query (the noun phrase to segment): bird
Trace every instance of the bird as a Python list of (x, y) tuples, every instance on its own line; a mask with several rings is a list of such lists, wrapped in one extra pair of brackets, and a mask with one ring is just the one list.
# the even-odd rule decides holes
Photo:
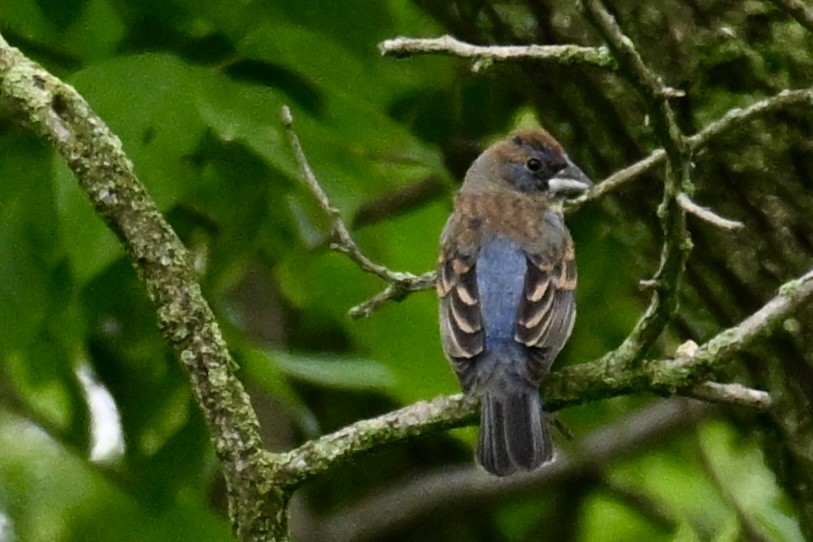
[(538, 127), (516, 131), (486, 149), (472, 164), (454, 198), (453, 210), (441, 234), (436, 286), (438, 296), (441, 346), (464, 392), (480, 398), (480, 429), (476, 454), (477, 462), (489, 473), (499, 476), (534, 470), (553, 459), (553, 447), (539, 392), (540, 384), (572, 332), (576, 314), (575, 297), (577, 278), (574, 245), (563, 218), (563, 200), (588, 190), (593, 183), (546, 130)]

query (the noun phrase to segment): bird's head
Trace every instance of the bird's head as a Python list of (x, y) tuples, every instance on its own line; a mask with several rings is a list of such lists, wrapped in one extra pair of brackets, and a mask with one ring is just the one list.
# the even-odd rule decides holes
[(475, 161), (467, 173), (464, 188), (475, 191), (511, 190), (534, 195), (546, 196), (552, 199), (557, 200), (580, 194), (591, 187), (593, 183), (571, 160), (560, 144), (546, 131), (540, 128), (517, 131), (486, 149)]

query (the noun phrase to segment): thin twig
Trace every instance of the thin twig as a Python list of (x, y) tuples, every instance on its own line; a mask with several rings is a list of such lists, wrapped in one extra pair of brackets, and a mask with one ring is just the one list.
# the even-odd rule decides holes
[(483, 61), (500, 61), (522, 59), (553, 61), (564, 64), (584, 64), (613, 69), (617, 67), (617, 63), (606, 47), (589, 47), (574, 45), (538, 45), (516, 46), (479, 46), (462, 42), (451, 36), (446, 35), (436, 38), (421, 39), (417, 38), (399, 37), (383, 41), (377, 46), (382, 55), (390, 55), (401, 57), (423, 54), (442, 54), (474, 59), (476, 68), (483, 66)]
[(686, 212), (691, 214), (710, 224), (722, 229), (729, 230), (735, 230), (744, 228), (743, 222), (727, 219), (720, 216), (710, 209), (699, 205), (689, 198), (685, 193), (680, 193), (677, 198), (678, 203)]
[[(733, 108), (717, 119), (704, 126), (702, 130), (687, 139), (690, 148), (693, 153), (703, 148), (715, 138), (761, 115), (774, 112), (796, 104), (813, 102), (813, 88), (791, 90), (784, 90), (773, 96), (756, 102), (746, 108)], [(641, 160), (614, 173), (596, 185), (583, 195), (568, 202), (566, 206), (566, 212), (573, 212), (589, 201), (596, 200), (637, 178), (655, 167), (664, 163), (666, 156), (664, 149), (660, 148)]]
[(353, 317), (367, 316), (376, 308), (387, 301), (401, 298), (408, 293), (429, 288), (434, 283), (435, 277), (434, 273), (426, 273), (419, 275), (403, 272), (396, 272), (369, 259), (361, 250), (353, 239), (338, 210), (332, 205), (328, 196), (321, 186), (312, 169), (297, 134), (293, 128), (293, 116), (288, 106), (283, 106), (281, 113), (281, 120), (286, 130), (299, 167), (303, 182), (320, 207), (330, 220), (332, 237), (331, 248), (346, 255), (363, 270), (391, 283), (384, 291), (373, 298), (352, 309), (350, 313)]
[(765, 391), (752, 389), (737, 383), (719, 383), (710, 381), (699, 384), (688, 390), (685, 394), (689, 396), (709, 402), (731, 405), (746, 407), (764, 411), (768, 410), (772, 404), (772, 399), (769, 393)]
[(432, 288), (436, 281), (436, 272), (432, 271), (418, 276), (413, 280), (407, 283), (405, 288), (403, 283), (391, 283), (383, 290), (377, 294), (361, 303), (351, 308), (348, 313), (351, 317), (356, 318), (368, 317), (376, 310), (387, 302), (395, 300), (399, 300), (411, 292)]
[(610, 357), (623, 364), (637, 364), (660, 335), (677, 308), (677, 292), (691, 246), (683, 208), (677, 203), (677, 197), (690, 183), (691, 149), (677, 124), (675, 114), (664, 93), (662, 81), (646, 65), (630, 39), (625, 35), (612, 15), (600, 0), (581, 0), (580, 4), (589, 20), (602, 36), (618, 59), (621, 70), (646, 101), (652, 120), (653, 127), (665, 150), (667, 161), (663, 198), (658, 211), (664, 238), (659, 267), (653, 278), (658, 286), (653, 289), (650, 302), (646, 310), (626, 339)]

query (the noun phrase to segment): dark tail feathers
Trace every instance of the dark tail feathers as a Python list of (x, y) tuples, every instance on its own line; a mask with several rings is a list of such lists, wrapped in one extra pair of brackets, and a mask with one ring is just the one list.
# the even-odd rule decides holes
[(479, 443), (477, 451), (477, 460), (487, 471), (498, 476), (505, 476), (518, 471), (532, 471), (553, 458), (552, 443), (544, 421), (538, 392), (534, 389), (510, 394), (487, 392), (482, 395)]

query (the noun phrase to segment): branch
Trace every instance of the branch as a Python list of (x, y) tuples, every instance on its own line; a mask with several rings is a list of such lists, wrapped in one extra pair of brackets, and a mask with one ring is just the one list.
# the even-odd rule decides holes
[(583, 438), (573, 453), (559, 453), (554, 461), (531, 473), (504, 478), (491, 477), (473, 465), (436, 469), (417, 478), (411, 476), (391, 484), (391, 488), (374, 494), (322, 521), (317, 533), (307, 533), (301, 539), (326, 540), (333, 542), (347, 542), (380, 538), (407, 524), (440, 512), (452, 506), (459, 507), (476, 502), (480, 508), (484, 502), (502, 500), (520, 492), (545, 487), (564, 482), (589, 468), (608, 465), (647, 447), (648, 443), (660, 442), (695, 423), (710, 411), (701, 404), (682, 401), (669, 401), (658, 404), (599, 429)]
[(720, 216), (710, 209), (706, 207), (701, 206), (696, 203), (684, 193), (679, 193), (677, 199), (678, 204), (682, 207), (685, 212), (692, 214), (701, 219), (721, 229), (730, 230), (740, 229), (744, 228), (743, 222), (727, 219)]
[[(735, 108), (728, 111), (724, 115), (708, 124), (700, 131), (687, 139), (690, 149), (693, 153), (703, 148), (715, 138), (742, 124), (760, 115), (774, 112), (796, 104), (813, 102), (813, 88), (792, 90), (784, 90), (775, 95), (757, 102), (745, 108)], [(566, 212), (573, 212), (589, 201), (593, 201), (637, 178), (665, 161), (666, 155), (665, 149), (661, 148), (654, 151), (645, 158), (612, 174), (583, 195), (568, 202), (566, 206)]]
[(737, 383), (733, 383), (725, 384), (709, 381), (697, 385), (687, 391), (685, 395), (708, 402), (746, 407), (764, 411), (769, 409), (772, 405), (772, 399), (769, 393), (761, 390), (757, 390), (749, 388)]
[(64, 157), (96, 209), (125, 246), (132, 262), (155, 308), (160, 329), (188, 374), (199, 405), (207, 422), (227, 482), (232, 522), (239, 537), (244, 540), (265, 540), (285, 537), (285, 496), (260, 487), (264, 466), (260, 459), (261, 444), (258, 421), (243, 387), (231, 370), (234, 365), (211, 310), (202, 296), (188, 252), (161, 214), (136, 177), (118, 139), (76, 91), (13, 48), (0, 36), (0, 94), (8, 98), (23, 115), (28, 126), (44, 138)]
[[(795, 104), (813, 102), (813, 88), (794, 90), (785, 90), (772, 97), (759, 101), (744, 109), (734, 108), (715, 121), (708, 124), (697, 134), (684, 139), (689, 155), (704, 147), (716, 137), (760, 115), (776, 111)], [(505, 54), (506, 47), (493, 46), (485, 47), (469, 45), (447, 37), (434, 40), (415, 40), (407, 38), (399, 38), (382, 42), (379, 47), (383, 54), (406, 55), (431, 52), (422, 48), (431, 49), (432, 54), (448, 54), (470, 57), (473, 50), (487, 58), (489, 50), (496, 55)], [(647, 157), (611, 175), (581, 196), (567, 203), (565, 210), (568, 214), (573, 212), (589, 201), (595, 200), (649, 171), (666, 160), (667, 152), (662, 148), (654, 151)], [(432, 287), (436, 278), (434, 272), (429, 272), (406, 284), (391, 282), (384, 290), (368, 300), (350, 309), (349, 314), (354, 317), (366, 317), (388, 301), (402, 298), (412, 292)], [(675, 94), (655, 80), (650, 89), (658, 100), (663, 100), (663, 106), (670, 110), (666, 100)], [(636, 328), (636, 337), (640, 337), (641, 325), (645, 329), (652, 316), (645, 314)], [(673, 255), (679, 252), (684, 260), (686, 255), (680, 250), (680, 242), (671, 247)], [(626, 350), (631, 360), (638, 349), (630, 349), (627, 344)], [(461, 44), (466, 47), (448, 47), (449, 43)], [(727, 222), (723, 219), (725, 226), (737, 225), (735, 221)], [(644, 65), (647, 79), (653, 78)], [(307, 162), (303, 153), (300, 165)], [(522, 58), (523, 54), (504, 58)], [(527, 52), (527, 46), (518, 48)], [(676, 127), (673, 118), (671, 124)], [(625, 37), (621, 34), (623, 43)], [(508, 47), (513, 50), (518, 47)]]
[(316, 475), (329, 470), (335, 466), (372, 449), (412, 437), (435, 431), (463, 425), (475, 417), (478, 399), (462, 394), (456, 394), (449, 396), (439, 396), (429, 402), (422, 401), (372, 419), (363, 420), (350, 425), (334, 433), (307, 442), (298, 448), (283, 455), (277, 467), (278, 471), (277, 478), (287, 485), (295, 486)]
[(402, 57), (424, 54), (442, 54), (475, 59), (474, 70), (478, 71), (485, 63), (519, 59), (545, 61), (553, 61), (563, 64), (584, 64), (613, 69), (617, 67), (616, 61), (606, 47), (587, 47), (575, 45), (538, 45), (516, 46), (481, 46), (469, 44), (458, 40), (451, 36), (446, 35), (438, 38), (423, 39), (400, 37), (383, 41), (377, 45), (381, 54)]
[[(647, 361), (636, 367), (630, 367), (606, 356), (600, 360), (567, 367), (551, 373), (543, 389), (546, 410), (551, 411), (592, 401), (635, 393), (653, 393), (665, 396), (679, 394), (723, 403), (767, 409), (771, 404), (767, 393), (733, 384), (709, 383), (709, 379), (725, 371), (725, 364), (732, 354), (745, 348), (758, 337), (769, 332), (813, 294), (813, 269), (805, 275), (782, 286), (779, 294), (738, 325), (720, 333), (703, 345), (688, 352), (681, 352), (675, 358)], [(440, 429), (463, 425), (475, 417), (477, 406), (476, 399), (458, 394), (436, 398), (430, 402), (420, 402), (376, 418), (361, 421), (308, 443), (283, 455), (277, 467), (279, 480), (286, 485), (294, 486), (372, 449)]]
[(691, 353), (679, 355), (672, 359), (648, 361), (633, 369), (623, 369), (623, 364), (611, 358), (615, 353), (594, 362), (568, 367), (551, 374), (545, 392), (547, 408), (561, 408), (567, 405), (583, 403), (586, 396), (593, 400), (612, 397), (631, 392), (650, 392), (668, 395), (679, 393), (692, 394), (694, 387), (725, 371), (725, 363), (733, 354), (746, 348), (758, 337), (771, 331), (813, 295), (813, 269), (804, 275), (781, 286), (778, 294), (761, 308), (737, 325), (721, 332)]
[(363, 270), (387, 281), (389, 285), (384, 291), (373, 298), (351, 309), (349, 313), (354, 317), (367, 316), (379, 306), (390, 300), (400, 299), (409, 293), (433, 287), (436, 276), (433, 271), (419, 275), (403, 272), (394, 272), (368, 258), (355, 243), (339, 212), (331, 203), (327, 195), (319, 183), (309, 163), (297, 134), (293, 128), (293, 118), (289, 106), (282, 106), (281, 119), (287, 133), (298, 164), (304, 185), (330, 220), (332, 241), (331, 248), (346, 255)]
[(686, 225), (684, 210), (677, 201), (679, 194), (690, 185), (691, 150), (677, 124), (675, 114), (668, 102), (669, 93), (664, 93), (664, 86), (660, 80), (645, 64), (632, 42), (622, 31), (613, 17), (600, 0), (583, 0), (579, 3), (589, 20), (602, 36), (618, 59), (621, 69), (646, 101), (653, 123), (653, 127), (665, 150), (667, 161), (663, 199), (658, 209), (664, 239), (659, 267), (652, 280), (655, 284), (649, 305), (630, 334), (609, 358), (624, 364), (637, 364), (661, 334), (677, 308), (677, 294), (680, 282), (691, 247), (691, 242)]

